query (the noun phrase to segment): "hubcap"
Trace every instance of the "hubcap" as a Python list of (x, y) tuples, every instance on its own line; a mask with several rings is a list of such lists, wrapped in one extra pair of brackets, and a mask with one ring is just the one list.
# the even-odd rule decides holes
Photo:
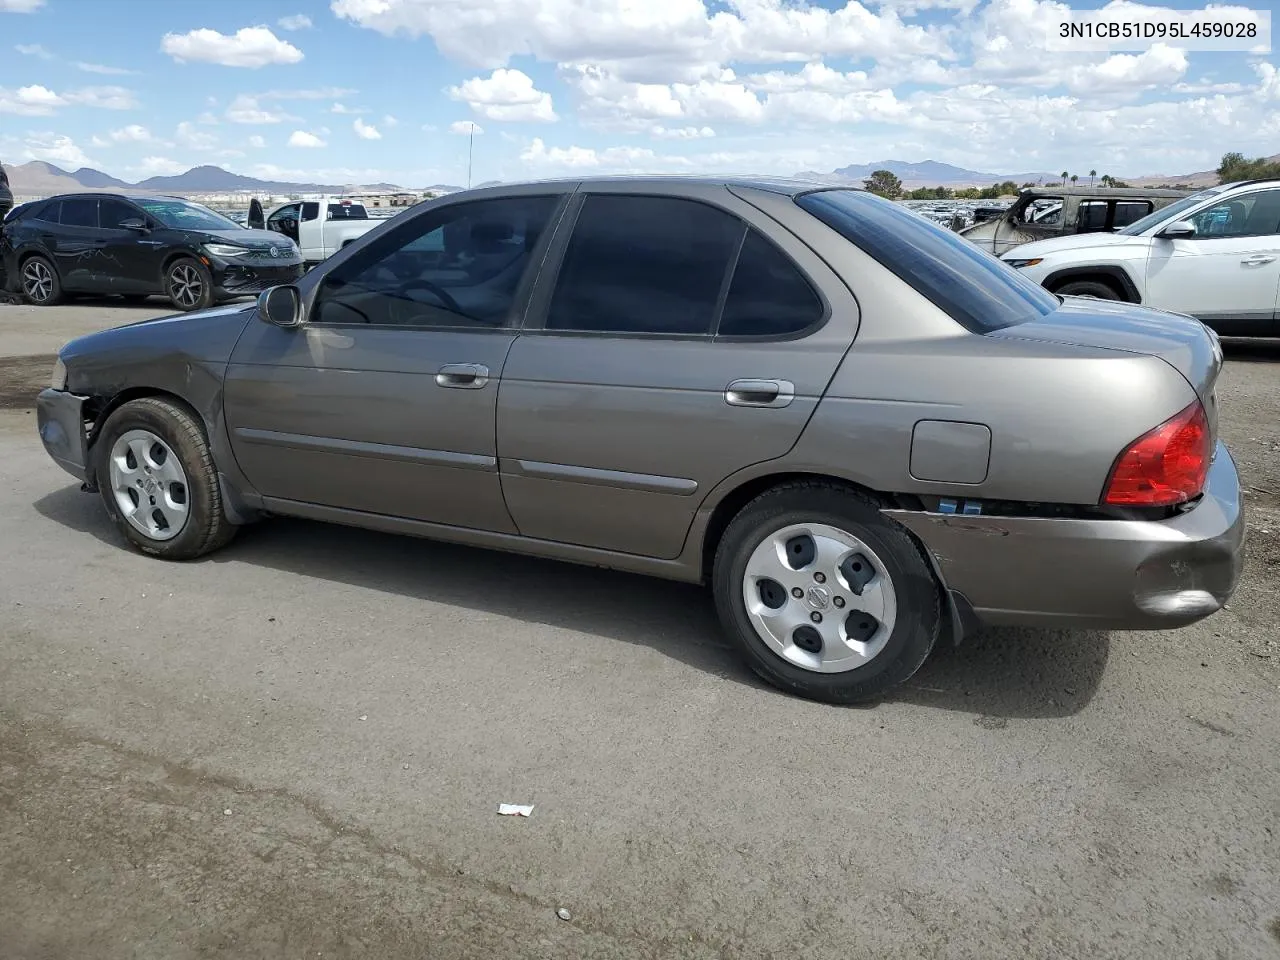
[(823, 673), (846, 672), (865, 665), (882, 652), (896, 624), (896, 593), (883, 561), (867, 544), (844, 530), (824, 524), (795, 524), (782, 528), (764, 539), (750, 555), (743, 579), (743, 600), (749, 618), (759, 637), (780, 657), (799, 668)]
[(43, 302), (51, 297), (53, 286), (53, 276), (51, 270), (42, 260), (32, 260), (25, 265), (22, 272), (23, 286), (24, 291), (28, 298), (36, 302)]
[(178, 458), (163, 440), (149, 430), (135, 429), (122, 434), (112, 446), (109, 463), (111, 489), (121, 513), (133, 527), (150, 539), (157, 541), (166, 541), (178, 535), (185, 525), (189, 514), (189, 503), (187, 479)]
[(171, 295), (180, 305), (188, 307), (195, 306), (199, 301), (203, 292), (203, 282), (197, 269), (189, 264), (180, 264), (172, 270), (170, 277), (170, 289)]

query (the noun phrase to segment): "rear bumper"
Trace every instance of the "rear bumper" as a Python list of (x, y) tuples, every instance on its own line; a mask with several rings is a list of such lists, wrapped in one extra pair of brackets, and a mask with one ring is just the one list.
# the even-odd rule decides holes
[(1117, 630), (1178, 628), (1200, 620), (1221, 609), (1235, 590), (1242, 569), (1245, 529), (1241, 490), (1237, 469), (1225, 445), (1219, 443), (1202, 500), (1191, 511), (1166, 521), (1130, 521), (985, 517), (885, 511), (916, 534), (934, 556), (948, 589), (963, 595), (983, 624)]
[(37, 396), (37, 421), (40, 437), (47, 452), (54, 461), (71, 475), (82, 481), (88, 481), (88, 451), (82, 411), (82, 406), (86, 398), (64, 391), (45, 389)]

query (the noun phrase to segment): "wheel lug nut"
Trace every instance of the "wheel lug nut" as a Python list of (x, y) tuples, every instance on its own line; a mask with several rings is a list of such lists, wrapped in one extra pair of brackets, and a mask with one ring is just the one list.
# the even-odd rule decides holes
[(845, 605), (845, 601), (843, 597), (836, 596), (833, 601), (834, 605), (838, 608), (843, 608)]
[(824, 574), (820, 572), (816, 572), (814, 576), (815, 581), (820, 584), (825, 582), (826, 578)]
[(792, 594), (794, 598), (799, 599), (803, 597), (803, 591), (797, 587), (792, 589)]
[(814, 623), (821, 623), (823, 619), (821, 613), (814, 611), (816, 612), (811, 613), (810, 618)]

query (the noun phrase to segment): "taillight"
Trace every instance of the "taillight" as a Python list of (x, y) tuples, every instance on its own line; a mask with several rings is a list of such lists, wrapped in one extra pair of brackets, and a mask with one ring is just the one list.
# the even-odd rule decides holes
[(1198, 400), (1179, 413), (1135, 441), (1118, 458), (1112, 470), (1103, 499), (1104, 504), (1118, 506), (1171, 506), (1190, 500), (1202, 492), (1212, 457), (1212, 444), (1209, 424), (1203, 405)]

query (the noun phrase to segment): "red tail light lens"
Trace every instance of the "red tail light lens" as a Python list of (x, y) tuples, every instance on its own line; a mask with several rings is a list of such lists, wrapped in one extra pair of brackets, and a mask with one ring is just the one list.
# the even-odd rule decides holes
[(1203, 489), (1212, 457), (1212, 447), (1209, 423), (1204, 409), (1199, 400), (1137, 440), (1121, 454), (1112, 470), (1103, 499), (1104, 504), (1118, 506), (1171, 506), (1187, 501), (1200, 494)]

